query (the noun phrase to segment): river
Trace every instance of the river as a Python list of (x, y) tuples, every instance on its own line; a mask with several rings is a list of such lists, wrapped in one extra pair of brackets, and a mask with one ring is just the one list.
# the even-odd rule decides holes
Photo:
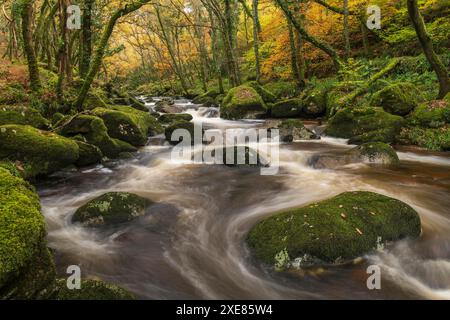
[[(83, 276), (98, 278), (120, 285), (134, 293), (139, 299), (412, 299), (450, 299), (450, 154), (425, 152), (403, 147), (397, 151), (402, 163), (394, 168), (370, 164), (355, 164), (336, 169), (314, 169), (308, 165), (308, 160), (315, 154), (335, 154), (349, 147), (343, 140), (325, 137), (317, 141), (304, 141), (280, 145), (280, 170), (277, 175), (265, 176), (256, 168), (240, 168), (175, 161), (170, 160), (171, 147), (159, 137), (152, 137), (133, 159), (113, 161), (97, 166), (59, 173), (37, 186), (48, 227), (48, 245), (54, 249), (58, 272), (64, 277), (68, 265), (80, 265)], [(279, 210), (306, 204), (331, 197), (345, 191), (364, 190), (381, 193), (404, 201), (418, 211), (422, 220), (423, 234), (419, 240), (413, 241), (404, 240), (385, 250), (368, 255), (366, 262), (356, 265), (285, 273), (275, 272), (253, 259), (245, 243), (246, 234), (257, 222)], [(108, 191), (126, 191), (144, 196), (158, 203), (148, 215), (125, 225), (99, 230), (74, 225), (70, 221), (75, 210), (89, 200)], [(194, 116), (194, 122), (201, 122), (209, 128), (254, 127), (261, 126), (261, 121), (228, 121), (212, 116), (185, 100), (176, 100), (178, 105)], [(368, 264), (377, 264), (382, 270), (382, 289), (368, 290), (366, 284)]]

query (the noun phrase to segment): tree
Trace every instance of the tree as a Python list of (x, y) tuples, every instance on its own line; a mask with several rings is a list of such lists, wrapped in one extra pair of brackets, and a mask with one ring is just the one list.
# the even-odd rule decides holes
[(81, 111), (85, 100), (94, 79), (101, 67), (104, 54), (115, 25), (120, 18), (129, 14), (137, 10), (150, 1), (151, 0), (140, 0), (130, 4), (126, 4), (115, 11), (104, 28), (102, 35), (96, 47), (93, 58), (90, 63), (88, 72), (84, 80), (76, 101), (75, 105), (78, 110)]
[(22, 0), (20, 4), (21, 15), (22, 21), (22, 30), (23, 44), (24, 50), (28, 65), (29, 78), (30, 82), (30, 87), (32, 91), (36, 92), (40, 91), (41, 87), (41, 83), (40, 81), (38, 63), (34, 49), (32, 38), (32, 24), (33, 6), (34, 0)]
[(442, 62), (434, 50), (432, 40), (426, 29), (426, 27), (423, 18), (420, 13), (418, 7), (417, 0), (407, 0), (407, 6), (409, 15), (423, 50), (428, 61), (434, 70), (437, 76), (439, 83), (439, 91), (438, 98), (441, 99), (450, 91), (450, 79), (447, 70)]
[(253, 20), (253, 34), (255, 59), (256, 79), (256, 80), (259, 84), (260, 80), (260, 65), (259, 46), (259, 33), (258, 28), (259, 24), (258, 5), (258, 0), (252, 0)]
[(348, 0), (344, 0), (344, 29), (345, 49), (345, 54), (346, 58), (349, 58), (350, 54), (350, 49), (351, 51), (350, 44), (349, 27), (348, 23), (349, 15), (349, 7)]
[(83, 4), (82, 27), (81, 31), (80, 48), (81, 55), (79, 65), (79, 71), (80, 77), (84, 79), (88, 72), (92, 53), (92, 15), (93, 7), (95, 0), (84, 0)]

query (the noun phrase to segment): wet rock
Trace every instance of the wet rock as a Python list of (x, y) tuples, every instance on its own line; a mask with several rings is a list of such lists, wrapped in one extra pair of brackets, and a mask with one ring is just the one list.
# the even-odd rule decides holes
[(290, 119), (286, 120), (283, 120), (278, 126), (280, 137), (280, 141), (287, 142), (291, 142), (295, 140), (316, 140), (321, 138), (315, 134), (315, 133), (305, 127), (302, 121), (297, 119)]
[(80, 167), (87, 166), (99, 163), (101, 163), (103, 156), (101, 150), (97, 147), (93, 145), (86, 143), (82, 141), (75, 140), (75, 141), (78, 145), (79, 149), (79, 157), (76, 163), (75, 164)]
[[(268, 264), (280, 266), (280, 260), (282, 260), (281, 267), (289, 266), (296, 258), (308, 255), (326, 264), (339, 263), (357, 258), (376, 248), (378, 244), (388, 243), (405, 238), (418, 238), (421, 233), (421, 225), (420, 218), (416, 211), (406, 204), (398, 200), (375, 193), (359, 191), (360, 192), (347, 192), (330, 199), (299, 208), (284, 211), (264, 220), (256, 225), (250, 232), (247, 238), (247, 242), (257, 258)], [(346, 214), (346, 219), (342, 218), (341, 213)]]
[(301, 99), (299, 98), (292, 98), (294, 99), (283, 100), (276, 103), (272, 106), (271, 111), (271, 116), (277, 118), (282, 118), (299, 117), (303, 115), (303, 103)]
[(418, 105), (418, 101), (420, 96), (419, 90), (411, 83), (405, 82), (389, 85), (374, 94), (371, 100), (371, 105), (375, 107), (381, 107), (387, 112), (395, 115), (404, 116), (408, 114)]
[(77, 210), (72, 218), (72, 222), (79, 222), (88, 227), (99, 227), (107, 225), (112, 225), (127, 222), (144, 215), (147, 209), (153, 202), (145, 198), (126, 192), (109, 192), (88, 202)]
[(266, 115), (267, 111), (266, 106), (264, 102), (258, 93), (252, 88), (248, 86), (243, 85), (238, 87), (232, 88), (225, 97), (221, 106), (221, 117), (225, 119), (229, 119), (233, 120), (240, 119), (251, 119), (260, 118)]
[(154, 109), (156, 112), (165, 113), (181, 113), (182, 109), (179, 107), (175, 106), (175, 101), (171, 98), (162, 98), (162, 99), (156, 102), (155, 105)]
[(81, 288), (78, 290), (71, 290), (67, 288), (67, 279), (58, 279), (54, 295), (52, 297), (53, 300), (134, 300), (135, 298), (133, 295), (124, 289), (112, 284), (107, 283), (102, 281), (90, 279), (81, 279)]
[(158, 121), (162, 123), (167, 124), (180, 121), (186, 121), (188, 122), (192, 120), (193, 119), (192, 115), (185, 113), (182, 113), (178, 114), (161, 114), (163, 115), (159, 116)]

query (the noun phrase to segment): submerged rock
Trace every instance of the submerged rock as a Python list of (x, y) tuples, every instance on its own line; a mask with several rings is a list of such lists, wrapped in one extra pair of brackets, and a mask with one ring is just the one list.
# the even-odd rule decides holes
[(19, 161), (23, 163), (26, 177), (35, 177), (41, 175), (48, 175), (70, 165), (75, 163), (79, 157), (79, 146), (72, 140), (46, 131), (42, 131), (30, 126), (22, 125), (5, 125), (0, 127), (0, 159), (8, 159), (12, 161)]
[(20, 178), (14, 176), (7, 170), (0, 167), (0, 299), (38, 299), (47, 298), (50, 293), (54, 282), (55, 273), (55, 267), (50, 253), (46, 246), (46, 235), (44, 218), (40, 211), (40, 204), (39, 199), (32, 186)]
[(267, 263), (280, 266), (279, 260), (285, 260), (281, 265), (287, 265), (296, 258), (308, 255), (325, 263), (338, 263), (357, 258), (376, 248), (377, 244), (391, 242), (408, 237), (413, 238), (419, 237), (421, 233), (421, 225), (420, 218), (416, 211), (406, 204), (398, 200), (375, 193), (358, 191), (360, 192), (347, 192), (330, 199), (303, 207), (284, 211), (264, 220), (256, 225), (250, 232), (247, 238), (248, 244), (258, 258)]
[(163, 98), (155, 103), (154, 111), (164, 113), (181, 113), (182, 109), (179, 107), (175, 106), (175, 101), (171, 98)]
[(305, 127), (302, 121), (297, 119), (290, 119), (286, 120), (283, 120), (278, 126), (280, 137), (280, 141), (287, 142), (291, 142), (295, 140), (312, 140), (321, 139), (315, 133)]
[(38, 129), (48, 129), (50, 124), (48, 120), (43, 117), (38, 111), (32, 108), (23, 106), (0, 106), (0, 125), (10, 124), (29, 125)]
[(339, 111), (329, 120), (325, 133), (330, 136), (350, 139), (348, 143), (355, 144), (361, 144), (367, 142), (381, 142), (390, 143), (394, 142), (405, 122), (402, 117), (390, 114), (378, 108), (367, 108), (346, 108)]
[(193, 119), (192, 115), (185, 113), (181, 113), (179, 114), (162, 114), (158, 119), (158, 121), (162, 123), (167, 124), (180, 121), (186, 121), (188, 122), (192, 120)]
[(325, 168), (327, 169), (331, 169), (355, 163), (371, 163), (387, 165), (393, 165), (398, 164), (399, 160), (398, 156), (394, 149), (387, 144), (380, 142), (375, 142), (371, 143), (366, 143), (354, 148), (339, 154), (329, 155), (314, 155), (309, 162), (314, 168), (321, 169)]
[(153, 202), (137, 195), (125, 192), (109, 192), (88, 202), (77, 210), (72, 218), (72, 222), (79, 222), (88, 227), (100, 227), (106, 225), (118, 224), (130, 221), (145, 214), (147, 209)]
[(252, 88), (248, 86), (243, 85), (231, 89), (226, 96), (223, 101), (220, 110), (222, 118), (234, 120), (239, 119), (252, 119), (262, 117), (267, 113), (266, 105), (258, 93)]

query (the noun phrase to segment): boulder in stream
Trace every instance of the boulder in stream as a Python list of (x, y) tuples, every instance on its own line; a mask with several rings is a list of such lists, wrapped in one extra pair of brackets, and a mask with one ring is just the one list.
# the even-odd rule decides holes
[(260, 118), (265, 116), (267, 112), (267, 108), (264, 102), (261, 97), (256, 90), (249, 86), (241, 85), (241, 86), (233, 88), (227, 94), (222, 103), (220, 113), (221, 111), (221, 117), (225, 119), (235, 120), (242, 119), (251, 119)]
[(280, 137), (280, 141), (287, 142), (291, 142), (295, 140), (316, 140), (321, 138), (315, 134), (315, 133), (305, 127), (302, 121), (298, 119), (289, 119), (281, 121), (278, 126)]
[(76, 211), (72, 218), (72, 222), (79, 222), (88, 227), (99, 227), (123, 223), (130, 221), (140, 216), (145, 215), (147, 208), (154, 203), (150, 200), (131, 193), (123, 192), (109, 192), (91, 200)]
[(43, 117), (38, 111), (30, 107), (20, 106), (0, 106), (0, 125), (13, 124), (25, 125), (29, 125), (34, 127), (38, 129), (48, 129), (50, 124), (48, 120)]
[(58, 279), (56, 285), (55, 293), (52, 297), (53, 300), (134, 300), (135, 298), (133, 295), (124, 289), (112, 284), (97, 280), (91, 279), (81, 279), (81, 288), (78, 290), (71, 290), (67, 288), (66, 279)]
[(315, 264), (333, 264), (346, 262), (367, 254), (379, 245), (406, 238), (418, 238), (421, 233), (421, 222), (418, 213), (408, 205), (398, 200), (372, 192), (360, 191), (356, 192), (345, 192), (333, 198), (299, 208), (282, 211), (258, 223), (248, 234), (247, 241), (254, 254), (264, 262), (281, 268), (290, 266), (296, 258), (312, 257), (306, 260)]
[(163, 115), (159, 116), (158, 121), (164, 124), (169, 124), (175, 122), (182, 121), (186, 121), (188, 122), (192, 120), (193, 118), (194, 117), (190, 114), (184, 113), (181, 113), (177, 114), (161, 114)]
[(372, 96), (371, 105), (375, 107), (381, 107), (387, 112), (395, 115), (404, 116), (410, 113), (413, 109), (417, 107), (420, 96), (420, 92), (412, 83), (406, 82), (402, 82), (395, 84), (389, 85), (383, 88)]

